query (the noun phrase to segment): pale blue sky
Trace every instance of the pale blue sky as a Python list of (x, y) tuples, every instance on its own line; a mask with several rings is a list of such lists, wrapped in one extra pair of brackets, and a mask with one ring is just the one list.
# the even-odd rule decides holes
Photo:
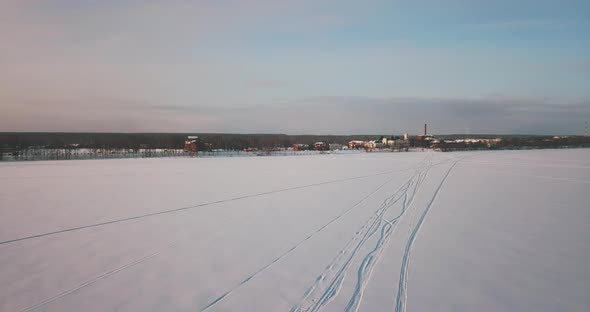
[(419, 132), (425, 120), (439, 133), (583, 133), (585, 121), (590, 120), (590, 1), (459, 1), (263, 1), (25, 1), (9, 0), (0, 3), (0, 32), (3, 47), (0, 51), (0, 131), (122, 131), (316, 133), (334, 134)]

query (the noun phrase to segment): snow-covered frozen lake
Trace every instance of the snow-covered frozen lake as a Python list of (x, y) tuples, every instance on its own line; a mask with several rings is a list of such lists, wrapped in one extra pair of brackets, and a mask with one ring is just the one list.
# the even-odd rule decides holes
[(590, 150), (556, 150), (444, 153), (426, 152), (211, 159), (136, 159), (0, 163), (0, 311), (418, 311), (590, 311)]

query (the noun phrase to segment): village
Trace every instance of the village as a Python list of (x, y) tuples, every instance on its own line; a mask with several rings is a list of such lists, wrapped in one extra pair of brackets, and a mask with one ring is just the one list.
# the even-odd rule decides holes
[[(306, 151), (332, 152), (336, 151), (357, 150), (363, 150), (367, 152), (384, 152), (388, 151), (407, 152), (411, 149), (430, 149), (443, 152), (461, 150), (486, 149), (490, 149), (502, 142), (502, 138), (470, 138), (452, 139), (438, 138), (431, 134), (428, 134), (428, 126), (424, 123), (424, 134), (411, 136), (407, 133), (398, 136), (394, 135), (387, 137), (382, 135), (374, 139), (366, 140), (354, 139), (345, 143), (337, 142), (319, 141), (312, 143), (295, 143), (289, 146), (244, 147), (241, 151), (251, 153), (258, 153), (266, 151), (291, 151), (295, 152)], [(184, 151), (189, 153), (208, 152), (223, 152), (227, 150), (221, 148), (215, 148), (213, 143), (201, 142), (198, 136), (187, 136), (184, 145)]]
[(87, 159), (142, 158), (177, 157), (239, 157), (262, 156), (295, 156), (338, 153), (381, 152), (412, 152), (432, 150), (438, 152), (446, 152), (480, 150), (560, 148), (590, 147), (590, 136), (554, 136), (436, 135), (428, 132), (428, 125), (424, 124), (423, 134), (413, 135), (406, 133), (399, 135), (297, 135), (271, 134), (175, 134), (157, 133), (143, 134), (93, 133), (0, 133), (0, 161), (68, 160)]

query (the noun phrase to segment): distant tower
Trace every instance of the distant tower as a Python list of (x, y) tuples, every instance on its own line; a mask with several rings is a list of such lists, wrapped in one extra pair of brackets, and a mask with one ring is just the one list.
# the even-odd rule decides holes
[(427, 125), (425, 122), (424, 127), (424, 136), (428, 135), (427, 134)]

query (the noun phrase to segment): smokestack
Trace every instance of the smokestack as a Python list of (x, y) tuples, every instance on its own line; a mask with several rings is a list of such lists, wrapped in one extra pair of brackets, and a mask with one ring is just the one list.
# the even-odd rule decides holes
[(427, 134), (427, 124), (424, 124), (424, 136), (428, 135)]

